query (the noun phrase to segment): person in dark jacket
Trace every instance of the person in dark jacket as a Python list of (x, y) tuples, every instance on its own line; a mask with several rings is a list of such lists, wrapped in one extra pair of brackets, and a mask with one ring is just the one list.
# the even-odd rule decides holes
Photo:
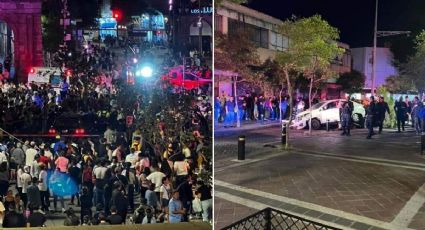
[(379, 99), (378, 103), (376, 104), (377, 116), (377, 120), (379, 128), (379, 132), (377, 133), (381, 134), (383, 128), (383, 124), (385, 119), (385, 115), (386, 113), (390, 114), (389, 106), (388, 105), (385, 101), (383, 96), (380, 96)]
[(370, 98), (370, 102), (367, 108), (366, 109), (366, 126), (368, 129), (368, 136), (365, 138), (370, 139), (374, 135), (373, 126), (375, 125), (373, 125), (376, 118), (376, 106), (374, 96), (371, 96)]
[[(71, 164), (68, 170), (71, 178), (77, 186), (79, 188), (82, 182), (82, 176), (81, 169), (77, 167), (75, 160), (73, 160), (72, 159)], [(80, 205), (80, 200), (78, 190), (76, 193), (71, 196), (71, 203), (70, 201), (69, 205), (74, 205), (74, 197), (76, 197), (77, 201), (77, 205)]]
[(425, 129), (424, 125), (425, 121), (425, 108), (423, 102), (419, 101), (418, 104), (418, 111), (416, 117), (417, 115), (417, 122), (418, 120), (416, 127), (415, 127), (418, 134), (421, 133), (423, 133)]
[(83, 217), (87, 215), (90, 219), (92, 216), (92, 211), (91, 209), (93, 205), (92, 202), (92, 200), (89, 194), (88, 189), (88, 188), (84, 186), (82, 189), (82, 194), (80, 198), (81, 205), (81, 209), (80, 213), (81, 223), (83, 223)]
[(341, 125), (343, 130), (343, 134), (342, 132), (341, 135), (345, 135), (350, 136), (350, 123), (352, 111), (348, 102), (344, 102), (344, 103), (341, 110)]
[(402, 131), (405, 131), (405, 123), (407, 115), (407, 104), (404, 102), (402, 96), (401, 98), (400, 96), (399, 101), (396, 102), (394, 107), (396, 115), (397, 121), (397, 126), (399, 134), (401, 132), (400, 127), (401, 125)]
[(117, 213), (119, 215), (122, 217), (122, 221), (125, 222), (127, 214), (128, 202), (127, 198), (124, 196), (123, 185), (118, 181), (117, 180), (114, 184), (114, 190), (112, 193), (111, 205), (116, 207)]

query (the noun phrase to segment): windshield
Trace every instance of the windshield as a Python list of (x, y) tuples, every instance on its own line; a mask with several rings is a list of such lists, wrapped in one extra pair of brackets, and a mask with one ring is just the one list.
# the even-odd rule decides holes
[(314, 110), (320, 108), (321, 106), (325, 104), (325, 102), (320, 102), (316, 104), (314, 104), (311, 108)]

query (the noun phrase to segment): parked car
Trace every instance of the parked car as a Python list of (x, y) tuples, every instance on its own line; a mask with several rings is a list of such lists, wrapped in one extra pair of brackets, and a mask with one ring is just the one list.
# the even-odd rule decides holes
[[(302, 129), (308, 127), (310, 120), (310, 116), (312, 117), (311, 121), (312, 129), (316, 130), (320, 129), (329, 121), (330, 124), (338, 124), (340, 121), (340, 110), (338, 104), (347, 101), (344, 99), (335, 99), (321, 102), (315, 104), (309, 109), (296, 115), (290, 126), (291, 128)], [(354, 125), (357, 127), (363, 128), (364, 126), (365, 110), (362, 104), (353, 101), (354, 109), (352, 115)]]

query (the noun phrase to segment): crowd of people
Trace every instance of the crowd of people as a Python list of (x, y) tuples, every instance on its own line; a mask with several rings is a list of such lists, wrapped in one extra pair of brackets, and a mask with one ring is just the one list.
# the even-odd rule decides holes
[[(54, 123), (55, 119), (68, 113), (78, 114), (86, 120), (86, 130), (95, 129), (93, 133), (101, 136), (88, 138), (58, 136), (21, 140), (10, 137), (4, 138), (0, 145), (0, 214), (4, 227), (43, 226), (51, 212), (57, 211), (60, 202), (61, 211), (66, 213), (65, 225), (72, 225), (175, 222), (187, 221), (196, 216), (207, 222), (212, 218), (212, 203), (210, 178), (211, 166), (211, 121), (212, 107), (206, 92), (198, 91), (178, 93), (168, 87), (150, 91), (137, 85), (128, 86), (125, 75), (131, 61), (121, 59), (111, 49), (97, 45), (89, 45), (79, 54), (73, 54), (72, 61), (62, 54), (56, 57), (74, 70), (73, 76), (68, 80), (64, 78), (58, 90), (48, 85), (16, 84), (4, 80), (1, 85), (1, 127), (11, 133), (24, 132), (37, 133)], [(65, 205), (65, 198), (71, 198), (69, 204)], [(128, 116), (133, 121), (128, 123)]]
[[(220, 96), (216, 96), (214, 103), (215, 123), (223, 123), (225, 127), (234, 127), (237, 120), (237, 112), (239, 112), (239, 120), (244, 121), (270, 121), (279, 120), (281, 115), (283, 120), (289, 116), (288, 102), (289, 100), (287, 96), (282, 97), (282, 102), (278, 96), (271, 96), (267, 97), (262, 95), (257, 95), (249, 93), (238, 98), (238, 103), (236, 104), (235, 98), (227, 95), (223, 92)], [(306, 104), (304, 99), (300, 97), (293, 102), (295, 106), (294, 114), (304, 111), (306, 108)]]

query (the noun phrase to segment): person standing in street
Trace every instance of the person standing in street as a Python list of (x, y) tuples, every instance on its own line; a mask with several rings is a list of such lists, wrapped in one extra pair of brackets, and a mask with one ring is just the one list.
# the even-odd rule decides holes
[(234, 126), (235, 118), (235, 109), (234, 98), (232, 97), (230, 97), (228, 101), (226, 101), (225, 107), (225, 111), (226, 111), (224, 127), (232, 127)]
[(352, 111), (351, 109), (348, 101), (345, 101), (342, 106), (341, 111), (341, 124), (343, 132), (342, 134), (341, 132), (342, 137), (344, 135), (350, 136), (350, 123)]
[(379, 96), (379, 100), (377, 104), (376, 103), (377, 116), (377, 120), (379, 127), (379, 132), (377, 133), (381, 134), (383, 128), (383, 124), (385, 119), (385, 115), (386, 113), (390, 114), (389, 106), (388, 105), (385, 101), (383, 96)]
[(418, 133), (423, 133), (425, 129), (425, 125), (424, 127), (425, 121), (425, 107), (423, 102), (421, 101), (419, 101), (418, 106), (418, 110), (417, 114), (418, 124), (416, 125), (416, 129)]
[(397, 123), (398, 133), (402, 132), (400, 128), (402, 128), (402, 131), (405, 131), (405, 123), (407, 115), (407, 104), (404, 102), (402, 96), (401, 98), (400, 96), (399, 101), (396, 102), (394, 107), (396, 115), (397, 121)]
[(410, 115), (411, 114), (412, 127), (416, 130), (416, 135), (419, 135), (421, 131), (422, 130), (417, 129), (417, 125), (419, 125), (418, 112), (419, 114), (419, 97), (416, 96), (413, 101), (412, 104), (411, 111)]
[(376, 115), (376, 106), (374, 96), (371, 96), (370, 98), (370, 102), (367, 108), (366, 109), (366, 125), (368, 129), (368, 136), (366, 137), (367, 139), (371, 139), (374, 134), (373, 129), (374, 120)]

